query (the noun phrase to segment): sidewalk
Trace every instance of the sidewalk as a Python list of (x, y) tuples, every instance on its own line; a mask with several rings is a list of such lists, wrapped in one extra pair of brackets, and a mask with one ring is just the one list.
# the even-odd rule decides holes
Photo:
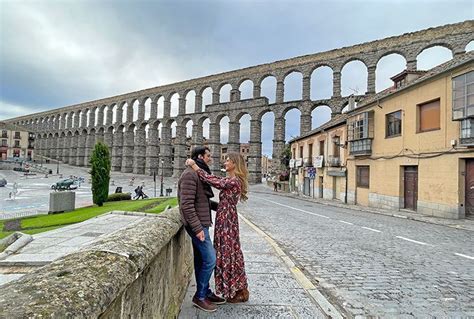
[[(342, 318), (336, 311), (315, 288), (312, 284), (294, 265), (275, 242), (243, 217), (241, 215), (239, 219), (240, 229), (240, 236), (248, 279), (250, 295), (249, 301), (245, 303), (220, 305), (215, 313), (208, 313), (193, 307), (191, 300), (195, 292), (196, 287), (194, 275), (190, 283), (179, 315), (179, 319), (198, 318), (310, 318), (326, 318), (329, 313), (334, 318)], [(324, 312), (316, 305), (321, 304), (324, 308)], [(212, 278), (211, 286), (213, 290), (214, 283)]]
[(95, 217), (80, 223), (33, 235), (33, 241), (32, 241), (15, 253), (0, 261), (0, 286), (10, 281), (18, 279), (27, 273), (37, 268), (50, 263), (54, 260), (78, 250), (82, 247), (92, 242), (98, 238), (139, 222), (145, 218), (153, 218), (148, 215), (139, 213), (123, 212), (112, 212)]
[(331, 206), (355, 210), (371, 213), (381, 214), (383, 215), (407, 219), (444, 226), (471, 231), (474, 231), (474, 220), (470, 219), (449, 219), (441, 218), (418, 214), (413, 212), (402, 210), (389, 210), (362, 206), (349, 204), (345, 204), (340, 201), (309, 197), (301, 194), (280, 192), (275, 192), (267, 185), (261, 184), (254, 185), (250, 187), (250, 192), (271, 194), (281, 196), (294, 198), (323, 205)]

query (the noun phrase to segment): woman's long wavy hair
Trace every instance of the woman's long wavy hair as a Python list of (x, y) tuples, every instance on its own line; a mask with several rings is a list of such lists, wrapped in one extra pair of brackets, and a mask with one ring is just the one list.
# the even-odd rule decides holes
[(234, 170), (236, 177), (240, 180), (241, 186), (241, 194), (240, 199), (241, 201), (245, 201), (249, 198), (247, 197), (248, 189), (248, 171), (244, 158), (238, 153), (232, 152), (227, 154), (228, 159), (232, 161), (235, 165), (235, 172)]

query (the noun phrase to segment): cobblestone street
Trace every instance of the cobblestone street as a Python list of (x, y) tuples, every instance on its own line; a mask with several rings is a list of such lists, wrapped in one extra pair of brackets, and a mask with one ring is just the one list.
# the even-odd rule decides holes
[(272, 193), (262, 184), (251, 188), (258, 191), (250, 194), (248, 203), (240, 206), (240, 213), (272, 237), (308, 277), (334, 305), (349, 316), (414, 317), (466, 317), (474, 315), (474, 276), (472, 272), (474, 263), (473, 232), (444, 226), (397, 218), (344, 208), (327, 206), (298, 199), (285, 197)]

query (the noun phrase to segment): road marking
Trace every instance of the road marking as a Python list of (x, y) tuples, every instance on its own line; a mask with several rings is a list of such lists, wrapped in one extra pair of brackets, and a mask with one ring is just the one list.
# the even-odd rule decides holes
[(410, 239), (405, 237), (399, 236), (395, 236), (395, 237), (411, 242), (416, 243), (421, 245), (434, 246), (434, 245), (429, 244), (422, 242)]
[(339, 222), (351, 225), (355, 225), (352, 223), (341, 220), (339, 220)]
[(362, 227), (362, 228), (375, 232), (382, 232), (379, 230), (367, 227)]
[(281, 204), (277, 202), (272, 201), (264, 198), (252, 196), (255, 198), (256, 198), (270, 202), (277, 205), (285, 207), (302, 212), (308, 214), (313, 215), (324, 218), (329, 219), (329, 217), (315, 213), (314, 213), (300, 209), (292, 207), (287, 205)]
[(453, 253), (458, 256), (459, 256), (473, 260), (474, 260), (474, 257), (458, 253)]

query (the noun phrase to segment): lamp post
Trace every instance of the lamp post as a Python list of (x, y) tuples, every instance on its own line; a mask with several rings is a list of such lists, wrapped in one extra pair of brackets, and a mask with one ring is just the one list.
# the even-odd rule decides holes
[(57, 175), (59, 175), (59, 159), (57, 162)]
[(160, 186), (160, 197), (163, 197), (164, 196), (163, 191), (163, 177), (164, 165), (164, 161), (162, 158), (160, 161), (161, 165), (161, 169)]

